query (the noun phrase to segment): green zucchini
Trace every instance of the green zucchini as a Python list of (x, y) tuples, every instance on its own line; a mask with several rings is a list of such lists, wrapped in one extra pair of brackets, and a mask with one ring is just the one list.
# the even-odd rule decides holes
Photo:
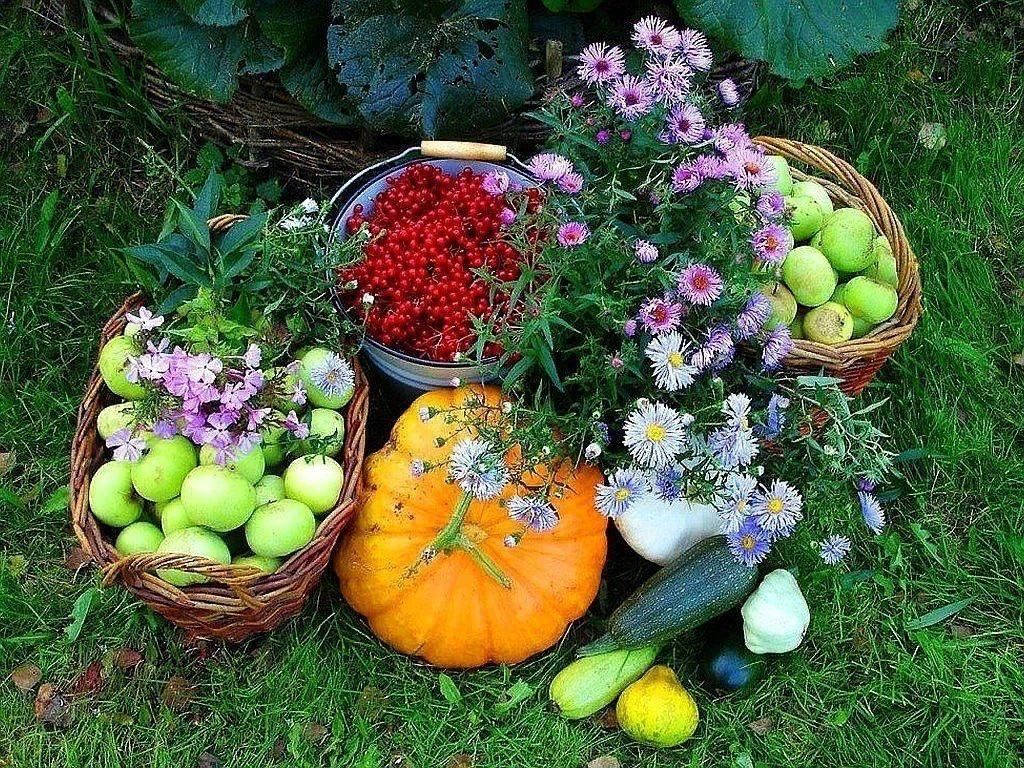
[(549, 685), (549, 697), (556, 705), (562, 715), (568, 719), (579, 719), (593, 714), (609, 704), (630, 684), (636, 681), (654, 662), (660, 648), (656, 645), (633, 650), (623, 650), (577, 659), (559, 672)]
[(757, 569), (747, 567), (737, 561), (730, 551), (725, 536), (715, 536), (697, 543), (655, 574), (614, 611), (608, 622), (607, 634), (580, 649), (577, 655), (588, 656), (620, 649), (632, 649), (667, 641), (676, 635), (701, 625), (736, 606), (753, 590), (758, 578)]

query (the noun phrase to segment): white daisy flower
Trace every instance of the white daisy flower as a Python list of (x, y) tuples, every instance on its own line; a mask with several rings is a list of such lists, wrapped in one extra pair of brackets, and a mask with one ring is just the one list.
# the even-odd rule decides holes
[(547, 500), (536, 496), (526, 496), (516, 495), (509, 498), (506, 503), (506, 507), (509, 517), (535, 531), (543, 531), (551, 529), (557, 524), (559, 519), (557, 511)]
[(644, 399), (639, 401), (635, 409), (627, 419), (624, 430), (624, 443), (637, 463), (646, 467), (657, 468), (672, 463), (683, 450), (687, 442), (687, 429), (694, 419), (690, 414), (681, 414), (665, 404), (658, 402), (653, 403)]
[(767, 488), (762, 487), (755, 493), (751, 502), (751, 511), (760, 526), (765, 530), (778, 535), (787, 536), (802, 518), (802, 507), (803, 501), (800, 493), (786, 481), (776, 480)]
[(723, 526), (726, 532), (735, 532), (739, 530), (743, 523), (750, 514), (750, 500), (757, 486), (757, 480), (753, 477), (743, 474), (730, 474), (725, 481), (724, 487), (715, 500), (715, 507), (723, 521)]
[(339, 398), (344, 397), (351, 393), (354, 388), (355, 380), (354, 370), (348, 361), (334, 353), (328, 353), (320, 362), (309, 369), (310, 380), (329, 398)]
[(450, 458), (449, 477), (467, 493), (477, 499), (484, 500), (493, 498), (500, 494), (509, 479), (509, 472), (502, 456), (496, 453), (488, 441), (477, 439), (466, 439), (458, 443), (453, 450)]
[(688, 344), (679, 332), (673, 331), (660, 336), (655, 336), (647, 346), (645, 354), (651, 362), (656, 383), (659, 388), (669, 391), (676, 391), (688, 387), (694, 382), (698, 369), (687, 361)]
[(647, 482), (644, 474), (632, 468), (620, 468), (613, 471), (608, 477), (606, 483), (595, 486), (595, 504), (599, 512), (609, 518), (614, 519), (628, 510), (634, 502), (643, 496), (648, 492)]

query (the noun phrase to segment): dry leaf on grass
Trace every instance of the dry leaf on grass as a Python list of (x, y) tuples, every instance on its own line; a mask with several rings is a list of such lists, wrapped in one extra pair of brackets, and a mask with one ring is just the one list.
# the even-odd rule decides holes
[(29, 664), (24, 664), (15, 668), (11, 673), (12, 681), (17, 689), (23, 692), (29, 692), (34, 689), (41, 679), (41, 670), (37, 666)]
[(591, 760), (586, 764), (586, 768), (621, 768), (621, 762), (616, 758), (609, 755), (602, 755)]
[(84, 695), (92, 695), (98, 691), (103, 687), (104, 681), (102, 670), (102, 665), (100, 661), (93, 661), (79, 676), (72, 685), (71, 692), (75, 696)]
[(445, 768), (473, 768), (475, 764), (475, 759), (473, 755), (466, 753), (458, 753), (449, 758)]
[(600, 727), (607, 730), (617, 729), (619, 725), (615, 708), (609, 707), (592, 718), (593, 722)]
[(82, 568), (91, 563), (91, 559), (82, 547), (77, 545), (70, 548), (67, 552), (65, 558), (65, 567), (73, 573), (77, 573)]
[(191, 683), (186, 679), (180, 676), (172, 676), (165, 685), (160, 696), (162, 702), (169, 708), (173, 710), (180, 710), (186, 708), (193, 698), (194, 694), (194, 689)]
[(748, 723), (748, 728), (756, 734), (763, 735), (772, 729), (773, 725), (773, 720), (769, 717), (765, 717)]
[(34, 710), (37, 720), (43, 724), (62, 729), (68, 727), (72, 722), (71, 698), (57, 689), (51, 683), (45, 683), (39, 687), (34, 704)]
[(215, 756), (209, 752), (203, 752), (199, 757), (197, 763), (197, 768), (221, 768), (221, 761)]

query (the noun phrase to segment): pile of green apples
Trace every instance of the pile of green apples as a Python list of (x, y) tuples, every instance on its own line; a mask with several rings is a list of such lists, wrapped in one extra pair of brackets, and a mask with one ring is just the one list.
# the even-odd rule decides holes
[[(351, 397), (331, 397), (318, 388), (307, 375), (308, 363), (324, 350), (313, 349), (304, 356), (298, 374), (305, 386), (309, 407), (309, 438), (290, 441), (283, 427), (272, 427), (262, 434), (262, 443), (223, 464), (217, 464), (212, 446), (199, 448), (183, 435), (163, 439), (149, 432), (142, 433), (148, 448), (138, 461), (109, 460), (96, 470), (89, 485), (89, 508), (98, 521), (116, 530), (115, 550), (123, 556), (152, 552), (196, 555), (219, 563), (251, 567), (268, 574), (278, 569), (284, 558), (306, 546), (314, 538), (318, 518), (337, 506), (344, 480), (344, 469), (334, 457), (342, 450), (346, 426), (341, 411)], [(123, 397), (142, 394), (141, 388), (124, 379), (126, 337), (115, 337), (100, 353), (100, 372), (108, 388)], [(103, 440), (122, 428), (133, 429), (135, 403), (130, 399), (103, 409), (97, 417), (97, 430)], [(176, 587), (208, 581), (204, 575), (175, 569), (161, 569), (156, 574)]]
[(794, 182), (785, 158), (772, 156), (777, 172), (776, 188), (784, 197), (795, 246), (786, 257), (781, 269), (781, 280), (764, 286), (762, 290), (773, 302), (771, 325), (788, 324), (793, 336), (831, 345), (866, 336), (878, 325), (895, 315), (898, 303), (898, 274), (896, 261), (888, 239), (877, 232), (871, 218), (861, 210), (850, 207), (836, 209), (825, 188), (813, 179)]

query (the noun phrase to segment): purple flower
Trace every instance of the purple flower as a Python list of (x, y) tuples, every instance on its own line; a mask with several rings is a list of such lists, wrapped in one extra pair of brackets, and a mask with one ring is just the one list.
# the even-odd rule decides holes
[(762, 562), (768, 555), (771, 545), (770, 538), (753, 519), (748, 518), (737, 531), (726, 534), (730, 550), (737, 560), (748, 567), (753, 567)]
[(243, 357), (243, 360), (246, 367), (250, 369), (255, 369), (260, 366), (262, 355), (261, 351), (258, 345), (254, 344), (250, 344), (247, 349)]
[(499, 215), (499, 220), (503, 226), (509, 226), (517, 219), (517, 214), (515, 210), (506, 206), (502, 210)]
[(726, 159), (730, 175), (734, 177), (739, 187), (743, 189), (760, 189), (774, 184), (777, 179), (775, 167), (768, 162), (763, 152), (759, 150), (747, 147), (738, 147), (732, 151)]
[(717, 270), (705, 264), (698, 263), (688, 265), (680, 273), (677, 279), (677, 289), (681, 297), (692, 305), (710, 306), (720, 297), (724, 286), (723, 280)]
[(736, 324), (738, 331), (737, 337), (742, 340), (749, 339), (758, 333), (768, 321), (773, 311), (773, 305), (770, 299), (762, 293), (756, 291), (750, 298), (744, 308), (737, 317)]
[(153, 381), (157, 381), (162, 379), (169, 369), (169, 362), (166, 355), (162, 353), (148, 353), (142, 355), (135, 359), (133, 363), (135, 374), (138, 377)]
[(567, 222), (559, 227), (557, 234), (557, 240), (562, 247), (567, 248), (574, 248), (584, 243), (590, 237), (590, 232), (585, 224), (578, 222)]
[(625, 74), (612, 85), (608, 99), (608, 103), (621, 118), (630, 121), (634, 120), (650, 111), (654, 104), (654, 96), (647, 84), (637, 76), (630, 74)]
[(647, 331), (653, 334), (661, 334), (676, 330), (682, 318), (682, 306), (678, 303), (662, 298), (651, 298), (644, 303), (639, 312), (639, 319)]
[(631, 37), (637, 47), (655, 54), (667, 54), (679, 46), (681, 38), (680, 32), (661, 18), (652, 15), (643, 18), (634, 25)]
[(631, 338), (635, 336), (637, 331), (637, 321), (634, 319), (629, 319), (624, 323), (623, 328), (623, 333), (626, 337)]
[(543, 531), (551, 529), (558, 523), (559, 517), (557, 512), (554, 508), (546, 499), (535, 496), (524, 496), (516, 495), (508, 498), (505, 503), (508, 514), (510, 518), (535, 531)]
[(578, 193), (582, 190), (584, 183), (582, 175), (574, 171), (565, 174), (557, 180), (557, 184), (560, 189), (567, 194), (574, 195)]
[(754, 233), (751, 240), (751, 244), (758, 258), (769, 265), (780, 265), (795, 245), (793, 236), (789, 229), (773, 223), (769, 223)]
[(694, 105), (689, 104), (675, 107), (668, 114), (666, 125), (666, 136), (670, 143), (694, 144), (702, 140), (706, 124), (705, 120), (700, 110)]
[(233, 436), (231, 432), (231, 428), (237, 420), (238, 416), (237, 412), (226, 409), (221, 409), (207, 416), (207, 427), (203, 434), (202, 443), (210, 445), (218, 449), (224, 449), (233, 444)]
[(305, 439), (309, 434), (309, 429), (308, 425), (300, 421), (294, 410), (289, 412), (280, 424), (295, 437), (298, 439)]
[(848, 537), (840, 535), (832, 535), (819, 544), (819, 553), (822, 560), (829, 565), (835, 565), (844, 560), (851, 550), (852, 544)]
[(730, 78), (726, 78), (719, 83), (717, 89), (719, 98), (725, 106), (730, 108), (736, 106), (740, 100), (740, 94), (737, 84)]
[(769, 221), (774, 221), (780, 218), (785, 212), (785, 202), (782, 194), (778, 191), (773, 189), (764, 192), (758, 199), (756, 206), (757, 212), (765, 219)]
[(700, 155), (693, 162), (693, 166), (702, 179), (709, 180), (721, 180), (725, 178), (729, 175), (729, 170), (724, 160), (713, 155)]
[(674, 192), (682, 194), (688, 194), (698, 189), (703, 182), (704, 178), (693, 162), (687, 162), (681, 164), (674, 169), (671, 179), (671, 188)]
[(494, 196), (501, 195), (508, 191), (510, 181), (507, 173), (500, 171), (493, 171), (484, 175), (482, 182), (483, 189), (488, 193)]
[(307, 394), (304, 385), (299, 381), (295, 381), (289, 399), (294, 403), (298, 405), (304, 405), (307, 400)]
[(640, 239), (636, 241), (634, 245), (634, 251), (637, 261), (644, 264), (648, 264), (657, 260), (659, 256), (658, 248), (649, 241)]
[(735, 354), (735, 345), (728, 328), (721, 326), (715, 326), (707, 332), (706, 340), (691, 357), (691, 364), (701, 371), (714, 370), (720, 370), (732, 362)]
[(262, 389), (265, 383), (265, 376), (260, 370), (247, 370), (243, 377), (243, 385), (249, 390), (251, 394), (254, 394)]
[(602, 146), (607, 144), (611, 138), (611, 131), (607, 129), (600, 129), (595, 135), (595, 140), (597, 144)]
[(623, 51), (615, 46), (609, 46), (603, 43), (595, 43), (586, 47), (580, 55), (579, 76), (586, 82), (592, 84), (601, 84), (618, 78), (625, 70), (625, 57)]
[(878, 534), (883, 530), (886, 524), (886, 517), (883, 509), (880, 503), (874, 495), (870, 491), (859, 490), (857, 494), (861, 511), (865, 524), (873, 533)]
[(725, 469), (732, 470), (748, 466), (758, 454), (759, 448), (751, 430), (745, 422), (738, 424), (734, 423), (715, 429), (708, 437), (708, 448)]
[(645, 81), (657, 100), (667, 105), (676, 104), (685, 98), (691, 87), (692, 69), (679, 57), (670, 56), (649, 61), (646, 66)]
[(778, 369), (794, 347), (794, 343), (789, 327), (784, 325), (778, 325), (766, 334), (762, 349), (762, 368), (766, 371), (773, 371)]
[(262, 426), (272, 412), (272, 408), (266, 407), (265, 408), (249, 409), (247, 416), (247, 430), (255, 430)]
[(199, 354), (190, 356), (188, 363), (188, 377), (190, 381), (197, 383), (212, 384), (223, 368), (222, 361), (206, 353)]
[(749, 134), (744, 126), (738, 123), (727, 123), (716, 128), (712, 133), (711, 141), (716, 150), (724, 154), (728, 154), (739, 148), (749, 148), (752, 144)]
[(173, 421), (166, 419), (160, 419), (153, 424), (152, 432), (158, 437), (162, 439), (168, 439), (177, 434), (177, 428)]
[(243, 384), (227, 384), (221, 394), (220, 401), (225, 408), (232, 410), (241, 410), (253, 393), (248, 390)]
[(619, 137), (622, 142), (627, 143), (631, 141), (632, 135), (632, 131), (628, 129), (624, 129), (619, 131)]
[(578, 109), (586, 105), (587, 104), (587, 100), (584, 94), (578, 92), (572, 94), (570, 98), (570, 102), (571, 106)]
[(566, 174), (573, 171), (572, 163), (567, 157), (553, 153), (541, 153), (531, 158), (527, 165), (531, 173), (541, 181), (556, 181)]
[(651, 481), (652, 489), (656, 497), (665, 502), (672, 502), (677, 501), (683, 497), (685, 488), (685, 475), (678, 465), (669, 465), (656, 470)]
[(147, 448), (147, 442), (141, 437), (134, 437), (129, 429), (123, 428), (111, 434), (106, 440), (106, 446), (113, 449), (113, 459), (117, 461), (126, 461), (133, 462), (139, 460)]
[(605, 484), (597, 485), (595, 491), (595, 505), (600, 513), (610, 519), (614, 519), (624, 513), (639, 499), (647, 494), (647, 485), (642, 474), (637, 470), (630, 468), (620, 468), (615, 470), (609, 475)]
[(165, 320), (163, 316), (153, 314), (146, 306), (140, 307), (136, 314), (126, 313), (126, 332), (148, 331), (162, 326)]
[(776, 538), (788, 536), (802, 517), (803, 500), (800, 493), (786, 481), (775, 480), (768, 488), (760, 487), (751, 500), (751, 512), (761, 527)]
[(756, 432), (761, 436), (770, 440), (775, 438), (780, 434), (786, 423), (786, 410), (790, 404), (789, 399), (774, 392), (770, 397), (766, 412), (766, 423), (755, 427)]
[(710, 70), (713, 61), (712, 52), (704, 34), (696, 30), (686, 29), (681, 32), (679, 44), (677, 49), (691, 67), (697, 70), (704, 71)]

